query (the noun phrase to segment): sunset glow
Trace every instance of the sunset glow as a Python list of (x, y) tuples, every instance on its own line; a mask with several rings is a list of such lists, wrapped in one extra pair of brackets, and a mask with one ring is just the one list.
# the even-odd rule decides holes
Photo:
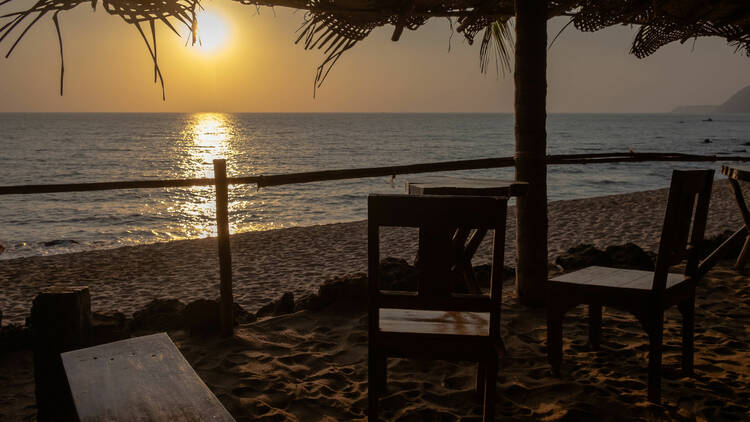
[(223, 16), (213, 12), (204, 10), (198, 13), (198, 43), (196, 46), (202, 53), (211, 54), (218, 52), (225, 48), (229, 43), (230, 30), (228, 22)]

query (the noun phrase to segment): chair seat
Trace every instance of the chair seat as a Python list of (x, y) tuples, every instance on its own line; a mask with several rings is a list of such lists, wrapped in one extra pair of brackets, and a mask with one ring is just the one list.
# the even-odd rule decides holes
[[(552, 282), (558, 282), (575, 285), (586, 286), (607, 287), (619, 289), (627, 289), (651, 291), (654, 277), (654, 272), (648, 271), (592, 266), (560, 276), (549, 280)], [(687, 279), (683, 274), (677, 274), (669, 273), (667, 277), (666, 289), (676, 286)]]
[(489, 336), (489, 313), (471, 312), (453, 312), (422, 310), (402, 309), (382, 308), (379, 312), (379, 324), (381, 332), (429, 334), (473, 336)]

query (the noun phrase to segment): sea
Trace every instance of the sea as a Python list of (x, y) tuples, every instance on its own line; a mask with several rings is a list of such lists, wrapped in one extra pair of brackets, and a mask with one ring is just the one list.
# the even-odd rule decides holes
[[(514, 116), (510, 114), (246, 114), (204, 113), (171, 114), (37, 113), (0, 113), (0, 185), (42, 184), (213, 177), (212, 159), (226, 158), (229, 176), (267, 175), (320, 170), (370, 167), (510, 156), (514, 153)], [(197, 187), (0, 196), (0, 243), (5, 247), (0, 259), (55, 254), (212, 236), (216, 234), (213, 187)], [(713, 155), (750, 155), (750, 114), (694, 115), (666, 114), (550, 114), (547, 121), (548, 154), (620, 152), (676, 152)], [(360, 220), (366, 218), (366, 198), (369, 193), (402, 193), (405, 182), (416, 175), (397, 176), (289, 185), (258, 189), (254, 184), (230, 187), (230, 229), (233, 233)], [(549, 199), (558, 200), (598, 196), (668, 187), (672, 168), (719, 167), (719, 163), (686, 163), (680, 162), (550, 166), (548, 170)], [(444, 175), (513, 179), (513, 168), (452, 172)]]

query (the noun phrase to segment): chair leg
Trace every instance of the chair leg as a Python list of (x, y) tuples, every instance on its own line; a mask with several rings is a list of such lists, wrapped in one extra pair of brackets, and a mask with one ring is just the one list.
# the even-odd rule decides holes
[(750, 257), (750, 234), (746, 239), (746, 240), (736, 262), (735, 266), (737, 270), (743, 270), (747, 262)]
[(485, 381), (486, 369), (486, 365), (483, 361), (477, 364), (476, 385), (475, 389), (479, 396), (483, 398), (484, 392)]
[(562, 357), (562, 324), (563, 312), (550, 306), (548, 309), (547, 322), (547, 336), (548, 362), (551, 364), (553, 373), (559, 376)]
[(378, 373), (377, 376), (377, 384), (378, 392), (381, 393), (385, 392), (387, 388), (387, 356), (379, 356), (377, 360), (377, 364), (376, 368)]
[(682, 371), (684, 375), (693, 375), (694, 357), (694, 331), (695, 297), (694, 292), (690, 297), (679, 304), (678, 308), (682, 316)]
[(373, 347), (370, 347), (368, 354), (368, 422), (378, 422), (378, 396), (379, 388), (377, 364), (378, 358)]
[(653, 403), (660, 404), (661, 400), (662, 351), (663, 325), (663, 310), (660, 309), (649, 316), (649, 360), (648, 383), (648, 399)]
[(483, 422), (490, 422), (494, 421), (495, 417), (496, 393), (497, 383), (498, 361), (496, 356), (489, 359), (484, 365), (486, 369), (484, 378), (485, 382), (484, 391), (484, 407)]
[(601, 341), (602, 308), (601, 304), (588, 304), (589, 328), (589, 343), (593, 350), (599, 350)]

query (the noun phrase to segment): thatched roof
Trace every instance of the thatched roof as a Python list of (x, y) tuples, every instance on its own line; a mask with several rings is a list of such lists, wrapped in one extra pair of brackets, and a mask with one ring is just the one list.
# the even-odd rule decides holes
[[(318, 70), (317, 80), (322, 81), (330, 68), (343, 53), (368, 36), (375, 27), (394, 25), (393, 39), (398, 40), (404, 28), (415, 30), (432, 17), (445, 17), (455, 19), (456, 29), (471, 43), (480, 31), (485, 31), (482, 41), (485, 47), (488, 41), (492, 23), (498, 20), (505, 22), (514, 15), (514, 0), (234, 0), (243, 4), (255, 6), (279, 6), (307, 10), (298, 40), (308, 49), (322, 49), (327, 57)], [(668, 43), (706, 36), (724, 37), (729, 43), (750, 56), (750, 5), (748, 0), (549, 0), (549, 17), (568, 16), (575, 27), (582, 31), (595, 31), (614, 25), (639, 25), (631, 52), (638, 57), (646, 57)], [(155, 23), (162, 22), (174, 30), (175, 22), (192, 30), (195, 43), (196, 9), (200, 7), (199, 0), (106, 0), (101, 3), (108, 13), (119, 16), (126, 22), (135, 26), (145, 41), (155, 64), (155, 79), (160, 76), (157, 63), (156, 44), (153, 28)], [(29, 28), (46, 15), (51, 15), (59, 33), (58, 14), (90, 1), (78, 0), (40, 0), (30, 8), (12, 11), (12, 7), (26, 0), (0, 0), (0, 17), (9, 21), (0, 27), (0, 42), (9, 37), (13, 42), (7, 54), (10, 54)], [(149, 23), (150, 37), (144, 32), (142, 25)], [(90, 0), (92, 6), (96, 8), (97, 0)], [(62, 39), (60, 46), (62, 56)]]

